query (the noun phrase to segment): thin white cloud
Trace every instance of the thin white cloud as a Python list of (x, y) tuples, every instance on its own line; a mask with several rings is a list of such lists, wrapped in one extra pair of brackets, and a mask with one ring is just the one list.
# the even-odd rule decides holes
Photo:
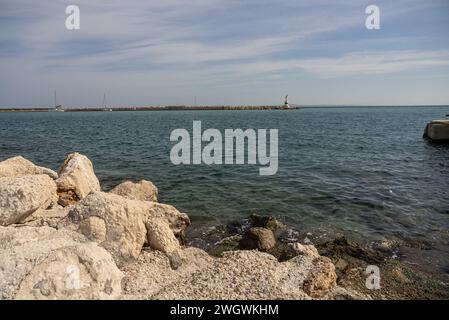
[[(395, 73), (410, 70), (422, 70), (448, 66), (448, 51), (429, 50), (391, 50), (399, 38), (404, 46), (414, 41), (412, 34), (401, 34), (397, 36), (382, 32), (379, 37), (362, 37), (351, 34), (357, 26), (364, 30), (364, 0), (354, 4), (353, 0), (336, 1), (324, 0), (313, 1), (290, 0), (205, 0), (125, 1), (76, 1), (81, 9), (81, 30), (73, 32), (64, 29), (65, 5), (73, 4), (68, 0), (42, 1), (20, 0), (0, 0), (0, 19), (5, 18), (0, 43), (17, 43), (17, 55), (6, 55), (0, 61), (0, 98), (0, 103), (17, 99), (19, 89), (38, 96), (42, 90), (50, 92), (57, 86), (65, 86), (74, 91), (83, 91), (86, 96), (99, 87), (119, 88), (131, 84), (126, 91), (145, 102), (149, 95), (144, 91), (149, 86), (161, 93), (171, 91), (173, 86), (194, 92), (206, 84), (221, 87), (244, 83), (286, 79), (287, 74), (295, 73), (319, 79)], [(395, 18), (434, 5), (413, 0), (381, 1), (382, 5), (382, 24), (393, 23)], [(375, 52), (358, 52), (367, 48), (370, 40)], [(333, 42), (325, 40), (331, 35), (336, 35)]]

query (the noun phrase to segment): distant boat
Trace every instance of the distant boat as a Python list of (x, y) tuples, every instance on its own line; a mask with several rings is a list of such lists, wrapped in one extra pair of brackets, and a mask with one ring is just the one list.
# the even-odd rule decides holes
[(56, 89), (54, 92), (54, 108), (49, 110), (49, 111), (56, 112), (64, 112), (65, 110), (63, 108), (62, 104), (58, 104), (57, 102), (57, 98)]
[(107, 108), (106, 95), (105, 93), (104, 93), (102, 105), (102, 110), (105, 111), (109, 111), (109, 112), (113, 111), (112, 108)]

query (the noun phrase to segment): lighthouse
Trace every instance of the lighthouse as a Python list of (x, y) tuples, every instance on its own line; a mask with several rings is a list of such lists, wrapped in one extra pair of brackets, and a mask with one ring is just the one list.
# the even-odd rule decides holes
[(288, 93), (285, 97), (284, 106), (286, 108), (290, 108), (290, 106), (288, 102)]

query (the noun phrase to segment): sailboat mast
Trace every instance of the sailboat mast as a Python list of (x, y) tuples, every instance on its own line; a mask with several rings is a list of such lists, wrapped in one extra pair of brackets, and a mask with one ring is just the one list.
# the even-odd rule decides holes
[(106, 95), (104, 92), (103, 103), (102, 104), (103, 108), (106, 108), (107, 106), (106, 99)]

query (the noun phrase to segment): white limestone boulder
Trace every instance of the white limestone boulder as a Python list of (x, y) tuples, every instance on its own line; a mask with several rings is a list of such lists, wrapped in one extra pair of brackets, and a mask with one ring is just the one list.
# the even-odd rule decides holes
[(56, 182), (58, 188), (59, 200), (59, 204), (63, 206), (71, 205), (84, 198), (92, 192), (100, 191), (100, 183), (94, 172), (94, 169), (91, 161), (85, 156), (78, 153), (71, 153), (66, 159), (58, 174), (58, 178)]
[(109, 253), (95, 243), (89, 242), (80, 234), (66, 230), (58, 230), (48, 227), (24, 227), (0, 227), (0, 279), (0, 300), (10, 299), (118, 299), (121, 294), (121, 281), (123, 276), (122, 272), (118, 269)]
[(142, 180), (138, 182), (126, 181), (113, 188), (110, 192), (124, 197), (131, 200), (152, 201), (157, 202), (158, 189), (151, 181)]
[(45, 174), (49, 176), (53, 179), (57, 179), (58, 176), (56, 172), (50, 169), (43, 167), (37, 166), (30, 161), (26, 159), (21, 156), (15, 156), (17, 157), (10, 158), (0, 162), (0, 177), (14, 177), (26, 175)]
[(56, 186), (54, 180), (47, 175), (24, 175), (26, 176), (6, 177), (0, 177), (0, 225), (5, 226), (19, 222), (40, 209), (46, 209), (54, 205), (57, 199)]

